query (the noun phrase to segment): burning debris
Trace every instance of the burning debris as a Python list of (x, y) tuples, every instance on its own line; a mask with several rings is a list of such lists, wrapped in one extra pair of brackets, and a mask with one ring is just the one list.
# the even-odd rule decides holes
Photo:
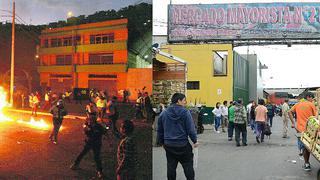
[(29, 121), (24, 120), (20, 119), (19, 120), (15, 120), (6, 116), (3, 111), (5, 107), (9, 107), (11, 106), (7, 101), (6, 99), (7, 93), (4, 89), (4, 88), (0, 86), (0, 123), (3, 122), (14, 122), (25, 125), (29, 127), (36, 128), (34, 129), (49, 130), (50, 128), (50, 127), (43, 119), (37, 120), (35, 120), (32, 116)]

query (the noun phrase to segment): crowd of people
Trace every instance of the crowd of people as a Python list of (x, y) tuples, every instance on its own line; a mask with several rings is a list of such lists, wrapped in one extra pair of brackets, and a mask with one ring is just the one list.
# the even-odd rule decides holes
[[(103, 178), (101, 158), (101, 151), (103, 136), (106, 135), (109, 137), (111, 131), (114, 138), (121, 139), (118, 145), (117, 160), (117, 166), (115, 169), (116, 175), (118, 180), (122, 180), (135, 179), (136, 152), (134, 139), (132, 135), (134, 129), (134, 125), (132, 121), (128, 119), (121, 122), (119, 127), (117, 127), (117, 120), (119, 119), (118, 100), (117, 96), (108, 97), (106, 92), (91, 90), (89, 96), (89, 102), (84, 107), (86, 114), (86, 120), (83, 126), (83, 130), (85, 135), (85, 143), (83, 149), (75, 159), (70, 168), (73, 170), (78, 170), (80, 163), (83, 158), (89, 151), (93, 150), (94, 159), (96, 166), (96, 177)], [(29, 102), (29, 107), (32, 108), (32, 116), (37, 116), (38, 109), (40, 108), (51, 113), (53, 126), (49, 139), (54, 144), (58, 145), (58, 134), (64, 118), (68, 113), (66, 103), (72, 103), (71, 97), (72, 93), (71, 91), (67, 91), (58, 95), (49, 90), (44, 94), (44, 98), (42, 98), (39, 92), (31, 93), (28, 98)], [(83, 102), (77, 101), (75, 103), (81, 103)]]
[[(291, 121), (291, 127), (296, 130), (297, 142), (300, 156), (303, 156), (304, 160), (303, 170), (308, 171), (312, 169), (309, 161), (310, 153), (309, 151), (300, 140), (299, 134), (306, 130), (306, 124), (309, 117), (317, 115), (313, 93), (307, 92), (304, 97), (300, 96), (298, 103), (290, 107), (287, 99), (280, 105), (276, 106), (270, 102), (266, 103), (264, 99), (259, 99), (258, 102), (250, 101), (248, 105), (244, 107), (242, 99), (228, 102), (224, 101), (222, 104), (218, 101), (212, 111), (214, 119), (213, 124), (213, 129), (215, 133), (226, 132), (224, 128), (228, 127), (227, 132), (228, 141), (232, 141), (234, 136), (236, 145), (241, 147), (240, 140), (243, 146), (247, 146), (247, 128), (252, 130), (255, 136), (256, 142), (259, 144), (264, 142), (265, 136), (270, 137), (273, 124), (273, 119), (276, 115), (280, 116), (283, 122), (282, 138), (288, 138), (288, 122)], [(200, 107), (200, 113), (198, 117), (198, 123), (196, 123), (191, 114), (192, 110), (186, 108), (186, 99), (184, 95), (176, 92), (172, 97), (170, 106), (166, 107), (163, 105), (159, 106), (160, 110), (158, 121), (157, 136), (157, 145), (163, 146), (166, 152), (167, 162), (167, 173), (168, 179), (175, 179), (177, 163), (181, 162), (185, 175), (187, 179), (195, 179), (194, 171), (192, 165), (193, 161), (192, 159), (193, 155), (191, 146), (188, 140), (189, 137), (194, 144), (194, 148), (198, 146), (197, 140), (197, 129), (201, 129), (198, 133), (202, 133), (203, 129), (201, 120), (203, 117)]]

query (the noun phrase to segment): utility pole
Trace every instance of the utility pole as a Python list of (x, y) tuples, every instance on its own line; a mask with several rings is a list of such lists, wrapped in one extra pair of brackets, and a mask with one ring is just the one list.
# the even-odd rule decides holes
[(13, 99), (14, 83), (14, 61), (15, 39), (15, 3), (13, 0), (13, 6), (12, 23), (12, 41), (11, 58), (11, 72), (10, 89), (10, 105), (13, 106)]

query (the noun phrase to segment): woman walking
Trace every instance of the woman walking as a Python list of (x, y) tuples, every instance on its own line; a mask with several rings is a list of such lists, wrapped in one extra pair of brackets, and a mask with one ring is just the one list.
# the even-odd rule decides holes
[(214, 120), (215, 127), (215, 131), (218, 133), (220, 133), (220, 131), (218, 129), (220, 125), (221, 121), (222, 112), (220, 108), (220, 104), (222, 103), (218, 102), (217, 101), (216, 106), (212, 112), (214, 114), (214, 118), (215, 122)]

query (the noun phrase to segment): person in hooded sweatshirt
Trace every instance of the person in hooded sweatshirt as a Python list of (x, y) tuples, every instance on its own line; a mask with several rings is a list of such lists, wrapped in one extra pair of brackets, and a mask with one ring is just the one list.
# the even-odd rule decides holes
[(192, 147), (188, 140), (188, 136), (194, 144), (193, 147), (198, 147), (196, 130), (195, 129), (195, 125), (190, 112), (185, 108), (186, 104), (186, 98), (184, 94), (179, 93), (175, 93), (171, 99), (171, 105), (165, 110), (161, 113), (158, 122), (158, 129), (157, 136), (159, 142), (164, 148), (166, 152), (167, 162), (167, 176), (168, 180), (176, 180), (176, 170), (178, 162), (180, 162), (184, 170), (185, 175), (187, 180), (195, 180), (195, 175), (193, 165), (193, 156)]

